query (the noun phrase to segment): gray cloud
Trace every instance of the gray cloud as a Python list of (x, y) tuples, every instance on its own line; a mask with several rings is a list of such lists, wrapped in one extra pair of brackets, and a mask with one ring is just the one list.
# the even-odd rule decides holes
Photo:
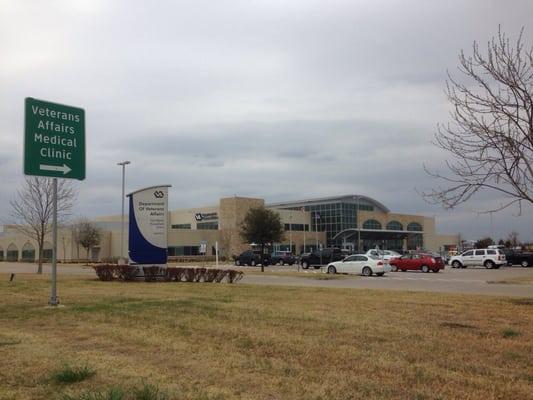
[[(451, 213), (425, 203), (416, 192), (437, 185), (422, 170), (423, 163), (438, 171), (447, 157), (430, 144), (437, 122), (447, 121), (449, 109), (443, 91), (446, 69), (454, 71), (460, 49), (468, 50), (475, 38), (484, 44), (500, 25), (514, 35), (523, 24), (529, 34), (533, 3), (521, 0), (512, 3), (456, 0), (440, 3), (411, 0), (401, 2), (381, 1), (204, 1), (161, 1), (151, 7), (140, 1), (59, 1), (51, 3), (6, 1), (0, 19), (0, 46), (3, 55), (0, 70), (0, 175), (4, 191), (0, 191), (0, 216), (7, 214), (7, 201), (22, 182), (23, 98), (29, 96), (85, 107), (87, 115), (87, 179), (80, 184), (78, 213), (92, 216), (120, 212), (120, 169), (115, 163), (128, 158), (132, 163), (127, 169), (128, 189), (159, 183), (172, 183), (171, 200), (173, 208), (216, 203), (221, 196), (242, 195), (262, 197), (272, 201), (358, 192), (377, 198), (394, 211), (436, 215), (441, 230), (477, 237), (491, 230), (486, 218), (475, 211), (503, 200), (489, 192)], [(495, 235), (504, 236), (512, 229), (533, 240), (531, 207), (519, 218), (508, 212), (492, 216)]]

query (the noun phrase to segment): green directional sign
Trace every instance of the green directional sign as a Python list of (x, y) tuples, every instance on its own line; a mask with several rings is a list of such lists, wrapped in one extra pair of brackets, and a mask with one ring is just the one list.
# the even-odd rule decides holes
[(39, 100), (32, 98), (25, 98), (25, 131), (24, 154), (24, 174), (31, 175), (85, 180), (85, 111), (80, 108)]

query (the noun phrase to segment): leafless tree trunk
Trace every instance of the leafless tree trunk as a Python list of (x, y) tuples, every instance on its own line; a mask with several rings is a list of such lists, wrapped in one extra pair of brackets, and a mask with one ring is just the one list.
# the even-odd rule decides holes
[(76, 222), (72, 225), (73, 239), (77, 245), (79, 250), (79, 244), (86, 250), (86, 262), (89, 263), (89, 253), (92, 248), (100, 243), (102, 233), (100, 229), (93, 223), (86, 218), (82, 217)]
[(474, 42), (472, 57), (460, 52), (459, 59), (460, 78), (454, 78), (449, 72), (446, 90), (448, 99), (452, 105), (451, 122), (438, 127), (435, 144), (449, 154), (451, 158), (446, 163), (449, 175), (426, 171), (429, 175), (444, 181), (447, 187), (421, 193), (430, 202), (452, 208), (467, 201), (475, 194), (483, 190), (498, 192), (504, 195), (505, 201), (495, 209), (482, 211), (487, 212), (499, 211), (516, 203), (521, 210), (522, 200), (533, 205), (533, 47), (526, 48), (523, 42), (523, 28), (514, 44), (499, 28), (497, 37), (493, 37), (487, 46), (487, 55), (481, 53), (478, 43)]
[(514, 231), (510, 233), (507, 240), (508, 240), (513, 248), (519, 246), (520, 244), (518, 237), (519, 236), (517, 232)]
[[(18, 190), (15, 196), (10, 202), (11, 210), (9, 223), (15, 229), (27, 237), (36, 241), (38, 245), (38, 274), (42, 274), (43, 252), (44, 240), (47, 233), (51, 232), (51, 221), (53, 214), (53, 179), (40, 177), (27, 177), (22, 189)], [(57, 200), (58, 222), (66, 220), (72, 207), (77, 195), (77, 190), (70, 181), (59, 179), (57, 189)]]

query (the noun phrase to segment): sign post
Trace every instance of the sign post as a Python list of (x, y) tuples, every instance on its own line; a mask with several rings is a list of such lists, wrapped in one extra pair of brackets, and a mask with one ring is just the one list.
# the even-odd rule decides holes
[(32, 98), (25, 98), (24, 161), (24, 174), (29, 175), (53, 178), (53, 210), (52, 233), (53, 248), (52, 257), (52, 268), (50, 306), (57, 306), (59, 302), (57, 294), (57, 178), (85, 180), (85, 111), (80, 108), (39, 100)]

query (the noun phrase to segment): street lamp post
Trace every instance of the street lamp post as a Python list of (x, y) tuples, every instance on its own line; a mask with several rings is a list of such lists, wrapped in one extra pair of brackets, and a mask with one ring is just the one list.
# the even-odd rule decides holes
[(292, 215), (290, 215), (289, 218), (289, 249), (292, 254)]
[(359, 212), (359, 208), (360, 196), (355, 196), (356, 202), (356, 218), (357, 238), (357, 253), (360, 253), (360, 229)]
[(116, 164), (122, 166), (122, 202), (121, 225), (121, 238), (120, 253), (121, 259), (125, 264), (124, 249), (123, 251), (124, 245), (124, 213), (125, 191), (125, 166), (131, 163), (129, 162), (131, 161), (123, 161)]

